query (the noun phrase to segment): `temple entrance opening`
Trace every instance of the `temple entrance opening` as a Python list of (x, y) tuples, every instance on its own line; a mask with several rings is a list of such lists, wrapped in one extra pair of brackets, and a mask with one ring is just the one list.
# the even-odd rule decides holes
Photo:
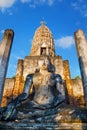
[(41, 47), (41, 55), (46, 55), (46, 47)]

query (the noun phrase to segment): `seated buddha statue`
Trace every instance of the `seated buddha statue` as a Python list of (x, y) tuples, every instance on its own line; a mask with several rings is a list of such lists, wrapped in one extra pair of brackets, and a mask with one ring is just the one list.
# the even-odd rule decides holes
[[(16, 108), (26, 108), (26, 106), (28, 111), (29, 109), (29, 111), (33, 109), (33, 110), (38, 109), (52, 109), (58, 105), (61, 101), (65, 100), (64, 89), (62, 77), (58, 74), (56, 74), (54, 73), (54, 69), (52, 65), (49, 60), (50, 59), (44, 59), (40, 67), (40, 70), (37, 72), (33, 74), (29, 74), (26, 78), (26, 79), (23, 92), (11, 102), (4, 108), (1, 108), (1, 120), (9, 120), (16, 119), (18, 115), (19, 110)], [(32, 94), (33, 96), (31, 100), (29, 99), (30, 97), (30, 91), (32, 88)], [(22, 105), (23, 107), (21, 107)], [(24, 106), (23, 105), (24, 103)]]

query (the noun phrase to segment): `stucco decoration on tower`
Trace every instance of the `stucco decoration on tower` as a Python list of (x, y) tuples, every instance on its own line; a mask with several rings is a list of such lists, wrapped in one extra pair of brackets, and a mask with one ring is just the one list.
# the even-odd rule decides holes
[(43, 24), (39, 27), (37, 29), (35, 32), (32, 43), (32, 47), (31, 51), (30, 56), (39, 56), (43, 55), (54, 56), (55, 55), (54, 42), (53, 36), (51, 32), (47, 26), (46, 27), (45, 23), (41, 23)]

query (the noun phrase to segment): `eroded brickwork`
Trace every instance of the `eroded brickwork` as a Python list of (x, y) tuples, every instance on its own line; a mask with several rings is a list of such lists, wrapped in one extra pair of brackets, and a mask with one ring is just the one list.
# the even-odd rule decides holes
[(8, 77), (5, 81), (5, 85), (4, 90), (2, 102), (2, 106), (6, 106), (7, 104), (8, 103), (12, 100), (13, 96), (13, 90), (15, 81), (14, 77), (13, 79), (9, 78)]
[(18, 64), (16, 74), (14, 87), (13, 92), (13, 97), (15, 97), (22, 93), (24, 84), (23, 71), (23, 60), (18, 60)]
[(72, 80), (73, 94), (73, 102), (74, 106), (82, 106), (82, 108), (85, 104), (84, 95), (82, 84), (82, 80), (80, 79), (74, 79)]
[(63, 61), (64, 71), (64, 79), (66, 83), (67, 93), (67, 99), (69, 103), (73, 105), (73, 95), (72, 82), (70, 74), (70, 72), (68, 60), (64, 60), (66, 61)]
[(54, 56), (55, 55), (54, 44), (54, 40), (51, 32), (48, 27), (43, 24), (43, 25), (40, 26), (35, 32), (32, 44), (32, 48), (31, 51), (30, 56), (34, 56), (45, 55)]

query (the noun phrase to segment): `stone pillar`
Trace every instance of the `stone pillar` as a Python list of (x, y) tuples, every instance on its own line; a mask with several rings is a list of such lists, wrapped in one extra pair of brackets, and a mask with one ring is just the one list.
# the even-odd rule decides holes
[(22, 94), (24, 84), (23, 71), (23, 60), (19, 59), (18, 62), (16, 74), (15, 80), (15, 84), (13, 92), (13, 96), (15, 97), (19, 95), (21, 92)]
[(86, 105), (87, 107), (87, 44), (85, 36), (83, 31), (79, 29), (78, 31), (74, 33), (75, 40), (76, 46), (78, 57), (80, 69), (82, 80), (83, 85), (84, 95)]
[(66, 83), (66, 98), (68, 103), (72, 105), (73, 105), (73, 95), (72, 82), (70, 74), (70, 72), (68, 60), (64, 60), (66, 61), (63, 61), (64, 73), (64, 79)]
[(0, 45), (0, 104), (1, 106), (3, 92), (4, 88), (5, 79), (8, 65), (9, 58), (12, 44), (14, 33), (13, 31), (8, 29), (8, 30), (5, 31), (4, 34), (2, 41)]

